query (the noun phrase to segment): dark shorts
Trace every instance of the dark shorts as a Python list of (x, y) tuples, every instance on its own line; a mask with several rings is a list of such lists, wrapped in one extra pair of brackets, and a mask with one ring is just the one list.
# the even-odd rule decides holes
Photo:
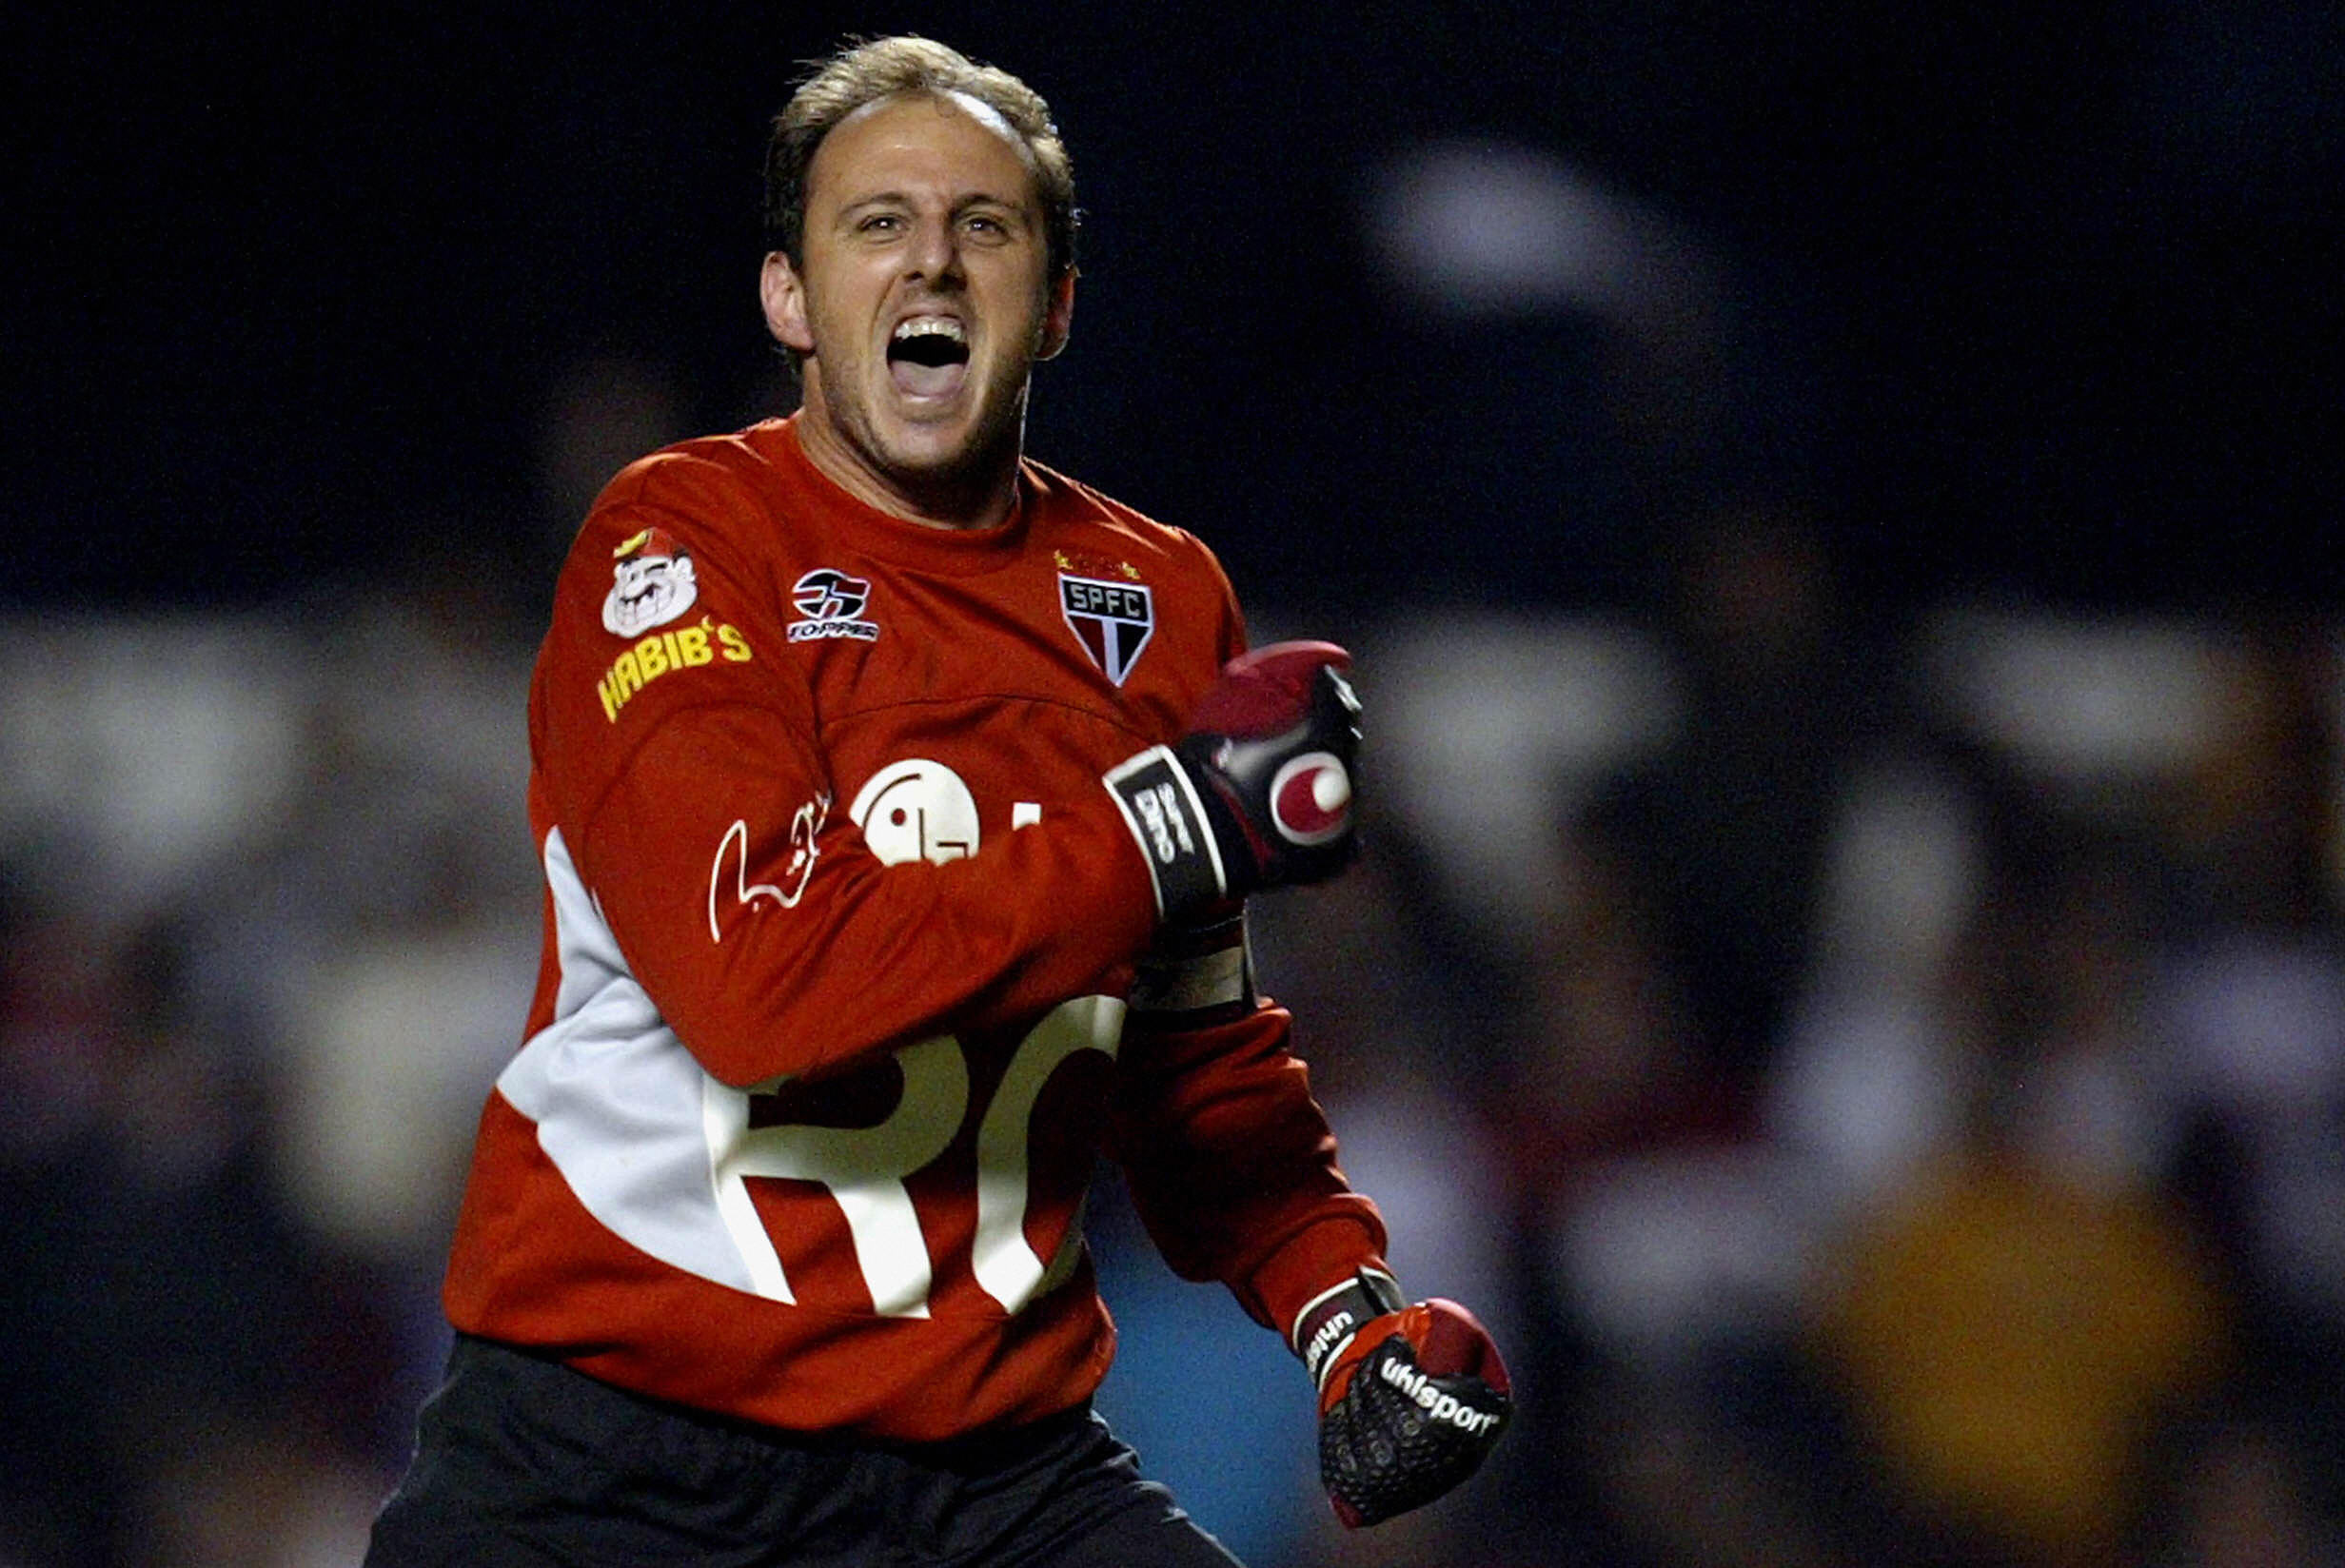
[(791, 1436), (643, 1399), (544, 1360), (480, 1340), (459, 1338), (443, 1385), (422, 1410), (413, 1462), (376, 1521), (365, 1568), (533, 1568), (674, 1564), (711, 1568), (1234, 1568), (1237, 1561), (1184, 1515), (1162, 1487), (1140, 1479), (1133, 1455), (1087, 1409), (1022, 1428), (932, 1445), (875, 1445)]

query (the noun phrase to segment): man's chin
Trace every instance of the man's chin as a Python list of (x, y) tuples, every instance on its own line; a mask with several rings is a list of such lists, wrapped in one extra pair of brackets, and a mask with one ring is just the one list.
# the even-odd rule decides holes
[(805, 438), (867, 484), (920, 514), (942, 519), (992, 512), (1015, 472), (1022, 441), (1024, 397), (1001, 401), (965, 394), (925, 408), (897, 395), (893, 387), (867, 386), (865, 398), (836, 403), (824, 398), (818, 378), (809, 377), (806, 404), (810, 424)]
[(962, 465), (981, 444), (978, 424), (962, 410), (951, 414), (898, 416), (891, 419), (876, 433), (881, 455), (895, 467), (905, 470), (948, 469)]
[(1018, 422), (1015, 420), (984, 420), (966, 408), (930, 418), (897, 418), (878, 433), (881, 457), (888, 467), (905, 480), (955, 482), (1015, 461), (1018, 443)]

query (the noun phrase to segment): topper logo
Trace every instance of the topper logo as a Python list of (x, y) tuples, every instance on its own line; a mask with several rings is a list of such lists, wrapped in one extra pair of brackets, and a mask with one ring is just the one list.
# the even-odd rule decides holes
[(786, 637), (793, 642), (841, 637), (863, 641), (876, 641), (881, 628), (861, 617), (872, 591), (869, 581), (831, 568), (818, 568), (802, 575), (792, 587), (792, 602), (804, 618), (790, 625)]

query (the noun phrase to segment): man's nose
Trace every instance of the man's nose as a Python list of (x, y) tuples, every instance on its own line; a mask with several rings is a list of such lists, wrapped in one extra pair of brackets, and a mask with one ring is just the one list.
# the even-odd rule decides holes
[(960, 261), (957, 233), (949, 218), (924, 219), (916, 225), (906, 258), (908, 272), (934, 282), (959, 278)]

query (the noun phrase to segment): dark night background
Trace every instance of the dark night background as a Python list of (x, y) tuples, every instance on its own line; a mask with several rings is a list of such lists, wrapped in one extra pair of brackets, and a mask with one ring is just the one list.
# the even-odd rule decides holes
[[(552, 384), (592, 354), (652, 362), (685, 388), (688, 427), (732, 427), (780, 395), (753, 300), (762, 127), (801, 61), (851, 31), (927, 30), (1024, 74), (1051, 98), (1074, 147), (1088, 227), (1074, 348), (1038, 382), (1034, 451), (1213, 541), (1252, 600), (1376, 602), (1435, 591), (1478, 599), (1582, 605), (1632, 594), (1688, 492), (1794, 494), (1826, 522), (1858, 592), (1885, 605), (1983, 588), (2091, 605), (2335, 599), (2331, 527), (2345, 464), (2337, 386), (2345, 20), (2313, 0), (2043, 8), (1666, 5), (1297, 8), (731, 7), (683, 0), (658, 8), (58, 8), (14, 23), (8, 59), (18, 261), (8, 295), (10, 521), (30, 552), (0, 594), (25, 607), (113, 602), (248, 604), (459, 549), (541, 592), (554, 519), (530, 458)], [(1698, 451), (1620, 438), (1599, 329), (1552, 314), (1445, 323), (1372, 281), (1372, 167), (1426, 137), (1487, 137), (1563, 159), (1690, 234), (1723, 289)]]
[[(0, 616), (0, 1563), (83, 1568), (344, 1568), (400, 1468), (446, 1345), (437, 1288), (473, 1125), (531, 993), (545, 874), (524, 833), (525, 689), (559, 557), (600, 482), (653, 444), (783, 412), (792, 395), (755, 300), (765, 127), (805, 62), (853, 34), (923, 30), (1026, 76), (1060, 117), (1087, 216), (1073, 347), (1037, 372), (1031, 451), (1214, 546), (1263, 635), (1335, 637), (1360, 652), (1378, 770), (1354, 874), (1258, 913), (1252, 932), (1359, 1180), (1394, 1219), (1395, 1266), (1489, 1317), (1527, 1394), (1494, 1474), (1396, 1529), (1340, 1539), (1315, 1490), (1308, 1388), (1219, 1290), (1176, 1285), (1105, 1183), (1092, 1232), (1127, 1345), (1101, 1405), (1181, 1498), (1263, 1568), (2316, 1568), (2345, 1552), (2345, 591), (2333, 535), (2344, 484), (2345, 10), (2333, 0), (2143, 0), (2132, 6), (1593, 0), (1580, 7), (816, 5), (141, 7), (89, 0), (11, 12), (0, 43), (11, 262), (0, 298), (9, 552)], [(1959, 1200), (1939, 1232), (1882, 1226), (1954, 1173)]]

